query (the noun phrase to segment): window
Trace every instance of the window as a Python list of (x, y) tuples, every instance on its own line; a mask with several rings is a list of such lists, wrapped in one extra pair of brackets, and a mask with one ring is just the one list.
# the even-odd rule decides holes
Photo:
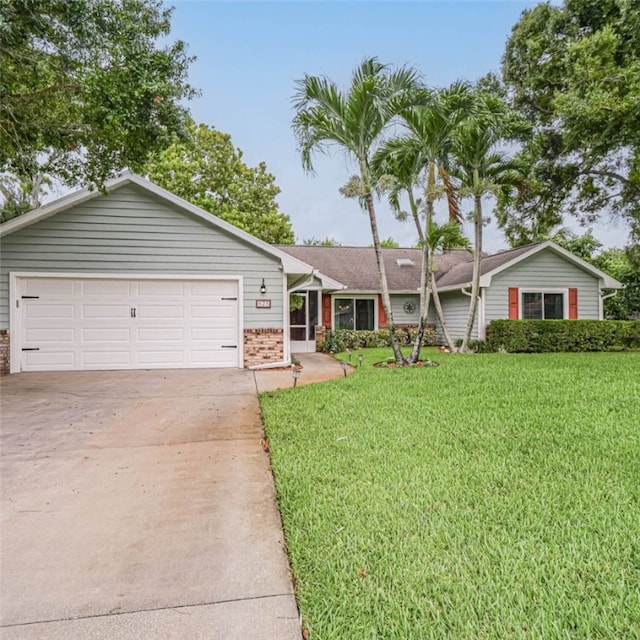
[(522, 292), (522, 319), (564, 319), (564, 293), (540, 292)]
[(370, 298), (369, 299), (353, 298), (334, 298), (334, 329), (375, 330), (375, 300)]

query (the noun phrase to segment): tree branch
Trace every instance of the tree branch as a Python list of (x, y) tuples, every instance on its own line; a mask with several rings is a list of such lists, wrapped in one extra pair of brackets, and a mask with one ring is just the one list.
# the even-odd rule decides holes
[(603, 177), (609, 177), (617, 180), (623, 183), (624, 185), (635, 188), (640, 188), (628, 179), (621, 175), (617, 173), (612, 171), (596, 170), (588, 170), (586, 171), (579, 171), (577, 175), (595, 175)]

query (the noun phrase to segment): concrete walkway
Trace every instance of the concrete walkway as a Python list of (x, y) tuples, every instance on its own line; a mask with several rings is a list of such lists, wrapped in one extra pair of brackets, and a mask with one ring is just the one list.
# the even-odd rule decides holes
[[(297, 382), (298, 386), (325, 381), (345, 376), (340, 362), (328, 355), (320, 353), (306, 353), (304, 354), (295, 354), (295, 358), (303, 365)], [(267, 391), (292, 387), (293, 383), (292, 369), (265, 369), (255, 371), (256, 387), (260, 393)], [(351, 367), (347, 366), (347, 376), (355, 370)]]
[[(178, 640), (300, 640), (301, 636), (268, 457), (261, 448), (262, 427), (256, 392), (293, 386), (291, 370), (172, 370), (17, 374), (0, 379), (1, 493), (2, 498), (0, 600), (0, 636), (5, 640), (67, 639)], [(298, 383), (302, 385), (344, 376), (340, 364), (324, 354), (298, 355), (303, 367)]]

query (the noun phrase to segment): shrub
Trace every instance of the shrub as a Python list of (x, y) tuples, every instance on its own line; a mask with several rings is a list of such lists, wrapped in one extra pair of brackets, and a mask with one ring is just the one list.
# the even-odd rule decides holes
[[(322, 349), (324, 353), (337, 352), (342, 352), (348, 349), (379, 347), (391, 347), (391, 341), (390, 330), (382, 329), (377, 331), (336, 329), (328, 331)], [(412, 345), (416, 336), (416, 328), (398, 328), (396, 334), (402, 346)], [(434, 346), (436, 339), (436, 331), (434, 326), (429, 325), (425, 330), (421, 346)]]
[(510, 352), (538, 353), (543, 352), (567, 352), (606, 351), (630, 349), (640, 349), (640, 321), (590, 320), (494, 320), (487, 326), (487, 343), (490, 350), (495, 351), (501, 349)]

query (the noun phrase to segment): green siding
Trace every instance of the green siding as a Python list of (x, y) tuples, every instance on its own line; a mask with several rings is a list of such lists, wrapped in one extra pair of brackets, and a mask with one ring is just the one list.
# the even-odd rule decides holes
[[(417, 325), (419, 320), (419, 311), (420, 299), (419, 295), (405, 294), (399, 295), (391, 295), (391, 303), (394, 320), (396, 324), (408, 324)], [(427, 320), (429, 324), (437, 324), (435, 308), (431, 300)], [(415, 312), (408, 315), (404, 309), (404, 304), (408, 301), (413, 302), (416, 308)]]
[[(244, 276), (244, 327), (249, 328), (281, 328), (283, 315), (282, 274), (279, 260), (188, 213), (177, 208), (133, 185), (126, 185), (105, 196), (101, 196), (27, 227), (3, 238), (0, 259), (0, 328), (8, 328), (9, 272), (39, 271), (89, 273), (128, 273), (135, 274)], [(268, 290), (267, 297), (272, 300), (271, 309), (256, 309), (255, 304), (263, 277)]]
[[(440, 292), (440, 297), (444, 315), (448, 330), (452, 340), (463, 339), (466, 327), (471, 299), (470, 296), (464, 294), (460, 291)], [(444, 336), (441, 330), (441, 326), (437, 322), (438, 334), (438, 340), (443, 344), (445, 343)], [(478, 339), (477, 326), (477, 322), (474, 321), (473, 329), (471, 335), (471, 339)]]
[(599, 283), (598, 279), (550, 250), (546, 249), (526, 259), (493, 277), (490, 286), (485, 292), (485, 319), (488, 324), (491, 320), (508, 318), (508, 288), (515, 287), (536, 290), (578, 288), (578, 319), (599, 319)]

